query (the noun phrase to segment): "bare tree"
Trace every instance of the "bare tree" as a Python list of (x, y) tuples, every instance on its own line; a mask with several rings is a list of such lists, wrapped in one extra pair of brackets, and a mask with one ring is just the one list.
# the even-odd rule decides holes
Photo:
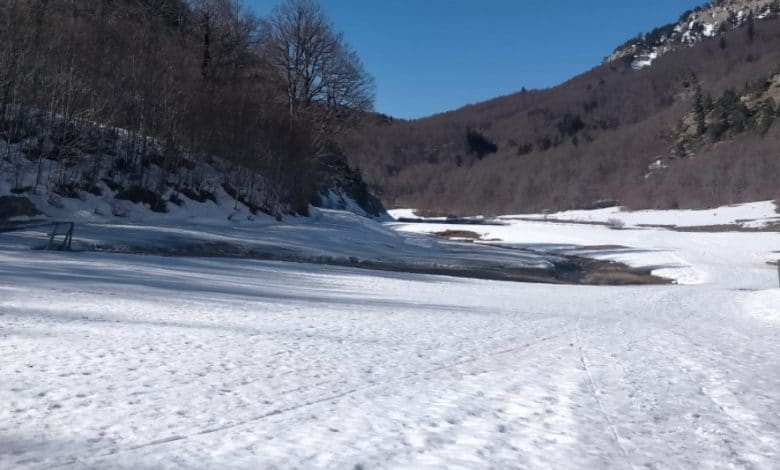
[[(103, 180), (114, 192), (133, 193), (164, 209), (165, 197), (176, 203), (180, 192), (197, 198), (214, 197), (214, 182), (201, 187), (195, 160), (224, 161), (224, 189), (240, 203), (278, 215), (291, 209), (304, 214), (322, 181), (320, 157), (359, 110), (370, 109), (373, 85), (356, 55), (334, 31), (315, 2), (294, 0), (278, 8), (269, 20), (259, 19), (239, 0), (0, 0), (0, 137), (16, 146), (27, 159), (39, 162), (35, 185), (71, 198), (83, 190), (99, 192)], [(0, 172), (11, 163), (11, 145), (0, 147)]]
[(341, 133), (346, 123), (357, 114), (371, 109), (373, 103), (374, 81), (366, 72), (358, 56), (344, 40), (343, 35), (336, 32), (317, 3), (312, 0), (288, 0), (275, 9), (267, 23), (270, 41), (267, 47), (267, 57), (282, 79), (286, 91), (289, 125), (291, 133), (300, 125), (313, 130), (312, 139), (318, 157), (322, 155), (329, 143), (330, 138)]

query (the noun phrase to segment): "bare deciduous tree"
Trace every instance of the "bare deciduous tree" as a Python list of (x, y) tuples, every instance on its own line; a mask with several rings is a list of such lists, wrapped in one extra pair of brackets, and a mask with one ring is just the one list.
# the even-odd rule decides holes
[(270, 39), (267, 50), (267, 57), (282, 78), (286, 93), (290, 131), (301, 125), (313, 129), (314, 146), (318, 155), (324, 151), (328, 143), (328, 138), (340, 133), (344, 126), (355, 114), (370, 110), (372, 106), (374, 85), (373, 80), (365, 71), (357, 55), (327, 20), (319, 5), (312, 0), (288, 0), (275, 9), (267, 23)]

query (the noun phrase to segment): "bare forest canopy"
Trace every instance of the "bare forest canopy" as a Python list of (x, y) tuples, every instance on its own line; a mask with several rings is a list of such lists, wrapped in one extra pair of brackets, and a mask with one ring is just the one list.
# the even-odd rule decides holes
[[(150, 195), (152, 206), (173, 189), (196, 197), (205, 190), (195, 173), (199, 162), (219, 158), (225, 162), (225, 186), (229, 193), (258, 209), (277, 214), (287, 211), (304, 212), (334, 168), (345, 168), (337, 139), (373, 106), (373, 82), (358, 57), (325, 17), (319, 6), (311, 0), (286, 0), (266, 18), (257, 17), (235, 0), (5, 0), (0, 3), (0, 139), (20, 145), (27, 159), (56, 165), (47, 180), (41, 182), (41, 170), (33, 187), (17, 191), (46, 189), (68, 196), (81, 190), (93, 190), (100, 179), (125, 191)], [(87, 158), (95, 171), (83, 173), (69, 171)], [(8, 155), (0, 155), (2, 173), (15, 171)]]
[(363, 129), (351, 135), (347, 154), (374, 191), (390, 207), (414, 207), (432, 213), (462, 215), (586, 208), (620, 204), (633, 208), (690, 208), (780, 198), (780, 108), (780, 18), (771, 7), (755, 22), (749, 14), (741, 26), (706, 37), (691, 47), (679, 47), (657, 58), (650, 66), (637, 70), (630, 54), (603, 64), (559, 86), (544, 90), (529, 90), (416, 121), (403, 121), (373, 114)]

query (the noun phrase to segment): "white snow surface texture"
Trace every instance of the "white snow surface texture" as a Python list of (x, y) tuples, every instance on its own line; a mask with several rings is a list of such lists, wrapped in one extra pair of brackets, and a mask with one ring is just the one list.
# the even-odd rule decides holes
[[(676, 285), (624, 287), (567, 286), (500, 282), (255, 260), (148, 256), (89, 252), (57, 253), (29, 249), (15, 237), (0, 234), (0, 468), (621, 468), (780, 468), (780, 297), (776, 268), (765, 263), (780, 256), (778, 233), (682, 233), (659, 229), (612, 230), (603, 226), (508, 219), (504, 226), (463, 226), (501, 244), (526, 245), (542, 251), (587, 253), (648, 267), (678, 280)], [(369, 227), (390, 249), (409, 237), (423, 251), (419, 236), (405, 232), (434, 231), (451, 225), (388, 223)], [(284, 222), (274, 229), (275, 242), (303, 243), (308, 224)], [(360, 230), (341, 219), (345, 243), (330, 232), (333, 244), (346, 251)], [(338, 214), (324, 211), (312, 224), (323, 224)], [(261, 225), (254, 235), (261, 240), (270, 225)], [(360, 257), (371, 250), (361, 245)]]

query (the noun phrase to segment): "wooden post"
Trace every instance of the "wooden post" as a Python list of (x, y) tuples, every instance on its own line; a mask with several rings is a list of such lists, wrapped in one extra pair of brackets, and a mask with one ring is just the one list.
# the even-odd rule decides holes
[(54, 240), (56, 236), (57, 226), (56, 222), (52, 228), (52, 230), (49, 235), (49, 242), (47, 248), (47, 250), (52, 250), (54, 245)]
[(66, 235), (65, 244), (65, 249), (69, 251), (71, 250), (73, 232), (74, 230), (74, 223), (70, 223), (69, 225), (69, 229)]

